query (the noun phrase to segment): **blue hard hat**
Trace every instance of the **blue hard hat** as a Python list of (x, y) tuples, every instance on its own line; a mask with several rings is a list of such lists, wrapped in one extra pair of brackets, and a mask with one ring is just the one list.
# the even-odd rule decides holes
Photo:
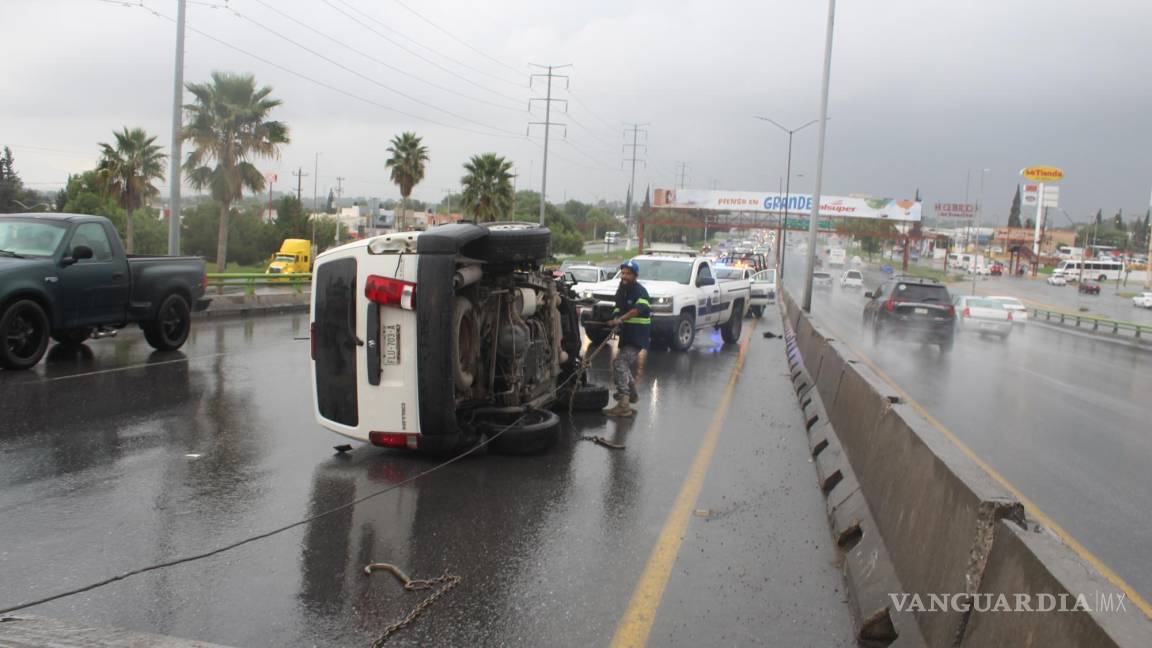
[(639, 274), (639, 266), (636, 262), (632, 260), (628, 260), (619, 265), (619, 269), (628, 269), (638, 276)]

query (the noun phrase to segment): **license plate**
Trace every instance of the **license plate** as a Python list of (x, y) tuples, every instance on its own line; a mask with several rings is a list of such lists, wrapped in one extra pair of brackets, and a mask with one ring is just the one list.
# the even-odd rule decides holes
[(400, 364), (400, 324), (388, 324), (383, 327), (382, 338), (382, 364), (387, 365), (396, 365)]
[(928, 313), (928, 309), (926, 308), (914, 308), (914, 313), (918, 315), (927, 315)]

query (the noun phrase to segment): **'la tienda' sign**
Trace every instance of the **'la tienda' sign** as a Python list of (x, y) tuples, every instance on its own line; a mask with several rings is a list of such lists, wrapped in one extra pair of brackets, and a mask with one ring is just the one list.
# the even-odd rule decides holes
[[(812, 208), (812, 195), (747, 192), (711, 190), (673, 189), (654, 189), (653, 206), (661, 208), (782, 213), (810, 214)], [(920, 201), (885, 198), (822, 196), (819, 212), (819, 216), (883, 219), (903, 221), (921, 221), (921, 205)]]
[(1021, 170), (1021, 175), (1025, 178), (1037, 182), (1051, 183), (1061, 180), (1064, 176), (1063, 170), (1059, 168), (1047, 166), (1035, 166), (1026, 168)]

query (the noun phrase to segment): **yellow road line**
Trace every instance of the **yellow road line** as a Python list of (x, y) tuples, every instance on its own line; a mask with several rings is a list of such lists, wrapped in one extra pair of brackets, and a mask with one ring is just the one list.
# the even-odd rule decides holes
[(915, 400), (870, 358), (854, 345), (850, 343), (832, 327), (821, 323), (834, 334), (836, 339), (853, 351), (863, 362), (894, 389), (904, 402), (912, 407), (927, 420), (962, 452), (1015, 497), (1024, 505), (1027, 516), (1035, 519), (1060, 538), (1063, 542), (1125, 594), (1127, 598), (1150, 618), (1152, 618), (1152, 605), (1100, 559), (1045, 513), (1016, 487), (980, 457), (966, 444)]
[(639, 648), (646, 645), (660, 604), (716, 447), (723, 423), (732, 400), (735, 387), (745, 361), (748, 345), (759, 321), (755, 318), (747, 336), (742, 343), (738, 357), (709, 428), (701, 443), (680, 491), (666, 520), (640, 579), (635, 588), (627, 609), (619, 622), (611, 644), (613, 648)]

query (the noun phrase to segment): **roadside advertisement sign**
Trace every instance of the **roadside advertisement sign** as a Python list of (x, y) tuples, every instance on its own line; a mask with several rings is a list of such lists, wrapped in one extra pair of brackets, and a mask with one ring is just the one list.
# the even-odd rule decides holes
[(968, 203), (935, 203), (934, 210), (936, 216), (941, 219), (970, 219), (974, 218), (976, 211), (976, 205)]
[[(719, 211), (784, 213), (785, 209), (785, 194), (735, 191), (678, 189), (654, 189), (653, 206), (661, 208), (714, 210)], [(822, 195), (819, 216), (881, 219), (899, 221), (921, 221), (922, 203), (914, 200), (861, 197), (847, 197)], [(808, 194), (794, 194), (787, 196), (788, 213), (804, 214), (810, 213), (812, 208), (812, 196)]]
[(1039, 184), (1035, 183), (1026, 183), (1021, 186), (1021, 205), (1024, 207), (1035, 207), (1038, 203), (1039, 197)]
[(1022, 169), (1020, 173), (1025, 178), (1036, 182), (1051, 183), (1057, 182), (1064, 177), (1064, 173), (1062, 169), (1056, 167), (1046, 166), (1035, 166)]
[(1054, 208), (1058, 207), (1059, 201), (1059, 191), (1060, 187), (1056, 185), (1046, 185), (1044, 189), (1043, 200), (1043, 206), (1046, 207)]

